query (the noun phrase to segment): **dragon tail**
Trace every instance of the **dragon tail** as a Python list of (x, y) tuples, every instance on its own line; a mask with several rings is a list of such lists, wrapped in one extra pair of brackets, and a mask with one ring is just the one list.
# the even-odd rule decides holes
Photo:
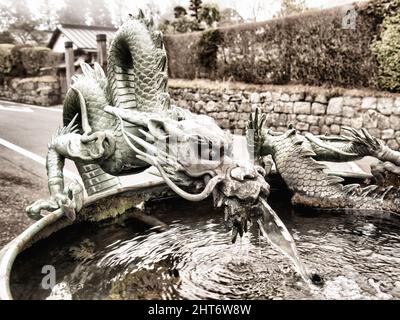
[(116, 34), (110, 46), (109, 56), (107, 69), (108, 87), (107, 95), (110, 104), (118, 107), (131, 109), (153, 111), (169, 107), (169, 97), (167, 87), (167, 57), (164, 45), (162, 33), (154, 28), (152, 19), (146, 19), (142, 11), (140, 11), (137, 17), (130, 16), (127, 22), (123, 24)]

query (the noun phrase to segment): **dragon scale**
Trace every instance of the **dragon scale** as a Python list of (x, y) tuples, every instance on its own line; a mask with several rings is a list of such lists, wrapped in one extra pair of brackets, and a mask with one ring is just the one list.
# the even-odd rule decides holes
[(327, 167), (323, 164), (319, 163), (314, 159), (317, 155), (309, 146), (308, 142), (297, 134), (295, 129), (289, 129), (286, 133), (272, 138), (273, 144), (271, 155), (276, 165), (278, 171), (289, 188), (294, 194), (292, 200), (293, 204), (309, 206), (317, 208), (326, 209), (330, 208), (364, 210), (395, 212), (399, 212), (399, 202), (398, 204), (399, 190), (396, 188), (380, 188), (374, 185), (370, 185), (363, 188), (359, 184), (342, 185), (343, 180), (341, 177), (329, 175), (326, 172)]
[(163, 43), (161, 32), (152, 29), (152, 22), (141, 19), (131, 19), (122, 25), (113, 41), (111, 46), (107, 69), (108, 87), (109, 101), (111, 105), (118, 107), (136, 109), (140, 111), (154, 111), (160, 108), (160, 100), (167, 95), (167, 58)]

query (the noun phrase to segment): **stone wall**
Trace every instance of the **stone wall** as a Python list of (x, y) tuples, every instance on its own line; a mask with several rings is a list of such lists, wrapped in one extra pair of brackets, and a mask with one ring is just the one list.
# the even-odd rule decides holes
[(58, 79), (52, 76), (40, 76), (42, 77), (13, 78), (0, 84), (0, 98), (17, 102), (45, 106), (60, 104), (62, 100), (60, 86)]
[(216, 119), (221, 127), (243, 135), (250, 112), (254, 111), (257, 107), (267, 114), (266, 124), (273, 130), (282, 131), (286, 129), (288, 124), (293, 124), (301, 133), (310, 132), (314, 134), (343, 134), (342, 126), (349, 126), (357, 129), (366, 128), (371, 134), (384, 140), (394, 149), (398, 150), (400, 145), (400, 95), (387, 94), (383, 92), (334, 90), (325, 90), (320, 88), (302, 87), (269, 86), (267, 89), (255, 86), (244, 88), (227, 88), (222, 85), (214, 88), (199, 86), (177, 84), (172, 80), (170, 84), (170, 93), (172, 98), (178, 106), (185, 107), (196, 113), (208, 115)]

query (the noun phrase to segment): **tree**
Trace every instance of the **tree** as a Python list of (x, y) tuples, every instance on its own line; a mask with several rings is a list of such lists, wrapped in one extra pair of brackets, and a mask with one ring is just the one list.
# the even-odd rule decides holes
[(9, 31), (2, 31), (4, 32), (0, 32), (0, 44), (6, 43), (10, 44), (14, 44), (16, 42), (15, 39)]
[(65, 23), (76, 24), (80, 24), (82, 25), (87, 24), (87, 20), (90, 13), (90, 0), (64, 0), (65, 6), (59, 9), (58, 13), (60, 18), (60, 22)]
[(164, 34), (171, 33), (171, 24), (170, 20), (166, 19), (162, 19), (160, 22), (158, 27), (160, 31)]
[(372, 50), (378, 62), (378, 84), (381, 89), (388, 90), (394, 92), (400, 92), (400, 66), (399, 62), (400, 56), (400, 41), (399, 37), (400, 27), (400, 11), (389, 12), (387, 16), (385, 17), (381, 26), (381, 30), (380, 39), (375, 41), (372, 45)]
[(243, 17), (234, 9), (232, 8), (226, 8), (220, 12), (221, 18), (219, 22), (219, 25), (222, 26), (235, 24), (240, 23), (244, 21)]
[(59, 21), (59, 17), (57, 11), (58, 11), (56, 6), (54, 6), (54, 3), (51, 3), (51, 0), (43, 0), (40, 4), (39, 8), (40, 16), (36, 17), (40, 20), (44, 30), (51, 31), (53, 31), (56, 27)]
[(282, 17), (294, 14), (303, 12), (307, 10), (307, 8), (305, 4), (305, 0), (282, 0), (281, 8), (277, 15), (279, 16), (277, 17)]
[(260, 14), (264, 11), (265, 11), (266, 5), (264, 0), (255, 0), (257, 1), (253, 1), (251, 7), (252, 20), (255, 22), (259, 19)]
[(199, 23), (196, 20), (188, 18), (187, 16), (183, 16), (178, 19), (175, 19), (171, 24), (175, 32), (180, 33), (184, 33), (196, 31), (200, 29)]
[(183, 16), (187, 15), (187, 12), (185, 8), (181, 6), (178, 6), (174, 7), (174, 15), (175, 19), (178, 19)]
[(125, 21), (128, 16), (129, 13), (132, 13), (131, 9), (128, 6), (126, 1), (124, 0), (114, 0), (110, 9), (110, 10), (112, 14), (112, 24), (115, 26), (119, 27)]
[(92, 0), (89, 8), (90, 16), (94, 25), (107, 26), (111, 26), (112, 22), (111, 13), (106, 1), (107, 0)]
[(197, 22), (201, 22), (199, 20), (199, 12), (202, 6), (202, 0), (190, 0), (189, 10), (192, 11), (191, 16), (194, 17)]
[(41, 45), (45, 43), (46, 37), (46, 32), (40, 29), (40, 20), (34, 20), (30, 19), (25, 21), (18, 21), (10, 25), (9, 30), (8, 30), (15, 38), (19, 43), (24, 44), (34, 44)]
[(23, 21), (29, 20), (32, 18), (32, 14), (27, 2), (27, 0), (16, 0), (12, 2), (11, 9), (12, 13), (16, 20)]
[(159, 23), (159, 22), (161, 19), (161, 11), (158, 3), (156, 2), (158, 1), (151, 0), (149, 1), (147, 1), (143, 11), (146, 17), (149, 18), (151, 17), (155, 23)]
[(0, 3), (0, 30), (2, 30), (7, 29), (12, 22), (13, 22), (14, 18), (11, 12), (11, 3), (5, 1)]
[(219, 10), (217, 6), (211, 4), (207, 4), (203, 6), (199, 9), (198, 15), (198, 19), (201, 23), (202, 22), (204, 21), (208, 27), (214, 27), (217, 22), (221, 20), (221, 15)]

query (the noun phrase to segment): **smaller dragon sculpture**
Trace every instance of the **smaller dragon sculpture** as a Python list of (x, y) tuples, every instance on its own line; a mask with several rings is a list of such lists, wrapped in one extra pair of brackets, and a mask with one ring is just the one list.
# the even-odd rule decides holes
[[(269, 173), (274, 163), (277, 171), (293, 194), (292, 201), (293, 205), (311, 207), (321, 209), (334, 209), (372, 211), (379, 212), (400, 213), (400, 152), (390, 149), (383, 141), (372, 136), (364, 129), (358, 130), (352, 128), (342, 127), (349, 134), (338, 136), (315, 136), (310, 133), (301, 136), (290, 124), (285, 133), (271, 131), (265, 125), (265, 117), (257, 110), (250, 118), (247, 129), (248, 149), (255, 154), (258, 163), (262, 163)], [(346, 162), (360, 159), (366, 156), (374, 157), (380, 161), (370, 168), (376, 184), (367, 183), (363, 185), (357, 184), (343, 184), (344, 178), (327, 173), (327, 166), (317, 161)]]

